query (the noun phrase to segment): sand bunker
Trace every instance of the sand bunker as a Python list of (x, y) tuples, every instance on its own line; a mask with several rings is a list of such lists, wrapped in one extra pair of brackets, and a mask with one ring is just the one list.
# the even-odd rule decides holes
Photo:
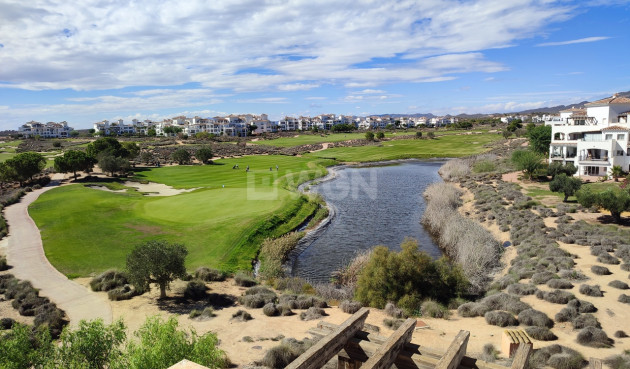
[(115, 190), (109, 189), (108, 187), (104, 186), (92, 185), (88, 185), (90, 186), (85, 186), (94, 189), (100, 190), (102, 191), (118, 193), (125, 192), (126, 190), (127, 189)]
[(191, 192), (199, 188), (183, 189), (176, 189), (170, 186), (164, 184), (151, 182), (145, 184), (137, 182), (125, 181), (124, 186), (136, 188), (140, 192), (147, 196), (172, 196), (177, 195), (182, 193)]

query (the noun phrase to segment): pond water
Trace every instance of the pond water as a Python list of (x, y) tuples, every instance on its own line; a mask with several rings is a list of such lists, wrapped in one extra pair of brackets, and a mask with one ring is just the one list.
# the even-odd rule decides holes
[(310, 187), (310, 191), (321, 194), (332, 209), (335, 215), (330, 223), (313, 237), (309, 237), (299, 245), (295, 255), (290, 264), (292, 274), (315, 282), (328, 282), (332, 272), (347, 264), (357, 253), (377, 245), (384, 245), (394, 250), (399, 250), (401, 242), (408, 236), (419, 241), (420, 249), (437, 258), (442, 253), (429, 234), (420, 223), (426, 205), (422, 194), (429, 184), (442, 180), (437, 172), (443, 162), (435, 161), (404, 161), (396, 165), (361, 167), (343, 167), (335, 169), (335, 178)]

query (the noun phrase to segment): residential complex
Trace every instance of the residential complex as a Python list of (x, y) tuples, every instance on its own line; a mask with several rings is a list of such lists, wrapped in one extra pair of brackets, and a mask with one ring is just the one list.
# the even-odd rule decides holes
[(45, 138), (65, 138), (70, 137), (70, 132), (73, 131), (73, 128), (69, 127), (66, 121), (57, 123), (53, 122), (49, 122), (45, 124), (33, 121), (31, 121), (26, 123), (19, 127), (18, 132), (20, 134), (27, 138), (31, 138), (37, 136)]
[(630, 99), (616, 95), (592, 102), (585, 105), (586, 109), (574, 108), (562, 111), (560, 115), (546, 121), (545, 124), (552, 126), (552, 138), (549, 157), (550, 162), (557, 161), (564, 163), (573, 163), (578, 169), (577, 175), (585, 175), (602, 176), (611, 174), (613, 166), (621, 166), (622, 170), (626, 171), (630, 170), (630, 158), (628, 113), (630, 115)]

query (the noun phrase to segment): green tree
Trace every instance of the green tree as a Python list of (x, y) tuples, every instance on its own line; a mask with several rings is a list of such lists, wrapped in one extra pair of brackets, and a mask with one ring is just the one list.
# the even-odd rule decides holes
[(21, 186), (26, 179), (31, 180), (35, 175), (41, 173), (46, 165), (46, 158), (38, 153), (28, 152), (18, 154), (12, 158), (6, 160), (5, 164), (10, 167), (15, 171), (15, 180), (19, 181)]
[(210, 137), (210, 133), (206, 132), (199, 132), (195, 134), (195, 138), (198, 139), (203, 139), (203, 140), (211, 138)]
[(512, 134), (513, 133), (508, 130), (506, 130), (502, 132), (503, 137), (506, 139), (508, 139)]
[(511, 121), (508, 125), (506, 129), (510, 132), (514, 132), (518, 129), (522, 128), (522, 122), (520, 119), (516, 119), (516, 120)]
[(378, 138), (379, 140), (384, 138), (385, 136), (383, 132), (377, 132), (376, 136), (377, 140)]
[(153, 128), (149, 128), (147, 131), (147, 136), (151, 137), (155, 137), (157, 134), (155, 129)]
[(178, 329), (178, 320), (172, 316), (164, 322), (160, 317), (148, 318), (144, 325), (135, 333), (137, 340), (129, 343), (125, 362), (120, 363), (116, 368), (151, 369), (160, 369), (169, 367), (184, 359), (186, 359), (209, 368), (217, 369), (226, 367), (228, 363), (225, 353), (218, 348), (218, 340), (215, 334), (209, 332), (200, 336), (193, 330), (187, 332)]
[(208, 160), (212, 159), (213, 155), (212, 151), (210, 147), (201, 147), (196, 151), (195, 156), (200, 162), (204, 164), (208, 162)]
[(139, 154), (141, 149), (140, 148), (137, 144), (138, 143), (128, 141), (122, 143), (122, 147), (129, 153), (124, 157), (131, 159), (137, 158)]
[(547, 175), (552, 177), (552, 179), (558, 175), (563, 173), (568, 176), (572, 176), (577, 173), (577, 169), (572, 163), (568, 163), (565, 165), (559, 162), (552, 162), (548, 167), (547, 171)]
[(569, 196), (573, 196), (580, 188), (582, 184), (582, 182), (579, 178), (571, 176), (567, 176), (565, 173), (561, 173), (556, 175), (553, 180), (549, 183), (549, 187), (552, 192), (559, 192), (564, 193), (564, 198), (563, 202), (567, 202)]
[(629, 189), (623, 189), (619, 188), (613, 189), (609, 189), (599, 192), (593, 192), (590, 187), (586, 186), (578, 191), (576, 194), (577, 199), (580, 204), (585, 207), (590, 207), (595, 206), (600, 207), (611, 212), (611, 215), (616, 223), (621, 223), (621, 213), (630, 210), (630, 194)]
[[(389, 130), (393, 130), (397, 127), (395, 125), (390, 123), (385, 126), (385, 129)], [(397, 122), (399, 122), (398, 125), (400, 125), (400, 121)]]
[(433, 132), (428, 132), (427, 137), (430, 139), (434, 139), (435, 137), (435, 133)]
[(54, 356), (54, 367), (63, 368), (75, 368), (98, 369), (111, 368), (111, 363), (121, 360), (124, 354), (122, 347), (126, 340), (126, 330), (123, 321), (119, 320), (110, 325), (104, 325), (102, 318), (88, 322), (84, 320), (80, 321), (78, 329), (72, 330), (68, 327), (65, 328), (59, 339), (59, 344)]
[(516, 165), (517, 170), (523, 171), (523, 172), (530, 180), (534, 178), (535, 173), (538, 169), (542, 167), (542, 157), (538, 153), (528, 150), (520, 150), (513, 153), (511, 158), (512, 162)]
[(86, 154), (97, 159), (101, 153), (106, 153), (115, 157), (122, 157), (126, 158), (130, 154), (128, 150), (124, 148), (118, 140), (112, 137), (102, 137), (87, 145)]
[(155, 162), (155, 157), (153, 153), (148, 151), (142, 151), (141, 155), (140, 153), (140, 161), (146, 164), (150, 164)]
[(618, 182), (619, 177), (622, 177), (623, 175), (623, 170), (621, 166), (619, 165), (614, 165), (612, 168), (611, 174), (615, 181), (616, 182)]
[(370, 131), (367, 131), (365, 134), (365, 139), (369, 141), (373, 141), (374, 139), (374, 133)]
[(77, 138), (75, 137), (79, 137), (80, 133), (79, 131), (74, 130), (69, 133), (70, 137)]
[(189, 164), (191, 160), (191, 154), (185, 149), (181, 148), (174, 151), (171, 155), (172, 159), (177, 162), (178, 162), (179, 165)]
[(180, 244), (171, 244), (164, 241), (150, 241), (136, 247), (127, 257), (127, 268), (132, 283), (140, 290), (149, 290), (151, 282), (157, 284), (160, 289), (160, 298), (166, 298), (166, 290), (171, 282), (176, 278), (186, 276), (185, 261), (188, 252), (184, 245)]
[(420, 131), (418, 131), (415, 133), (415, 137), (418, 139), (421, 139), (423, 135), (424, 134)]
[(56, 157), (54, 161), (54, 167), (57, 172), (62, 173), (67, 173), (72, 172), (75, 179), (77, 178), (77, 172), (80, 171), (90, 172), (94, 164), (94, 159), (90, 157), (84, 152), (76, 150), (70, 150), (65, 152), (63, 156)]
[(529, 144), (531, 149), (536, 152), (543, 155), (548, 154), (552, 136), (551, 134), (552, 130), (551, 126), (542, 125), (532, 128), (527, 134), (529, 140)]
[(48, 330), (43, 327), (33, 330), (28, 326), (18, 323), (14, 323), (10, 332), (4, 333), (0, 333), (0, 368), (15, 369), (39, 368), (44, 367), (54, 352), (55, 348)]
[(131, 169), (131, 166), (128, 160), (122, 157), (116, 157), (106, 152), (103, 153), (98, 156), (98, 163), (100, 167), (103, 172), (108, 173), (113, 177), (116, 173), (121, 172), (125, 173)]
[(445, 302), (452, 297), (460, 295), (467, 289), (468, 283), (460, 266), (443, 259), (437, 262), (426, 253), (418, 250), (418, 245), (415, 240), (407, 239), (401, 245), (401, 252), (391, 251), (383, 246), (378, 246), (374, 249), (368, 262), (359, 275), (355, 297), (365, 305), (381, 308), (389, 301), (400, 303), (407, 306), (407, 310), (412, 312), (418, 308), (420, 300), (430, 298)]
[(3, 163), (0, 163), (0, 188), (4, 187), (4, 183), (9, 183), (14, 181), (17, 180), (17, 173), (13, 167), (9, 165), (5, 162), (1, 162)]

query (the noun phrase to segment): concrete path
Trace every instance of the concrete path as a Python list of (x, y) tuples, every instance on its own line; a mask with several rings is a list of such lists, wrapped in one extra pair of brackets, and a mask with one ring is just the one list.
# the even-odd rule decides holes
[(9, 233), (7, 245), (7, 256), (8, 262), (13, 268), (8, 271), (20, 279), (31, 281), (34, 287), (40, 289), (40, 295), (47, 297), (66, 313), (70, 320), (71, 326), (76, 327), (80, 320), (90, 320), (102, 317), (105, 323), (112, 323), (112, 311), (108, 300), (103, 295), (99, 295), (84, 287), (70, 280), (51, 265), (44, 254), (40, 232), (28, 212), (28, 206), (33, 202), (44, 192), (58, 186), (60, 177), (56, 175), (50, 185), (26, 194), (20, 202), (5, 208), (4, 215), (9, 227)]

